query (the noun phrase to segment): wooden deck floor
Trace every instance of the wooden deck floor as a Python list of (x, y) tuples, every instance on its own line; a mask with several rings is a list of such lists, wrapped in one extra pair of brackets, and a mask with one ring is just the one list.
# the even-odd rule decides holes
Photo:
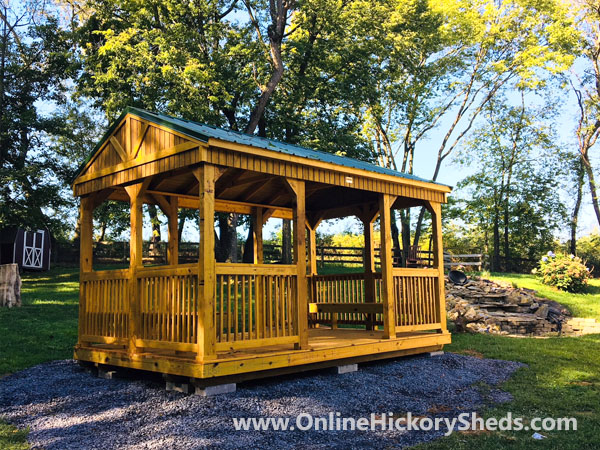
[(440, 350), (450, 342), (450, 333), (417, 332), (400, 334), (394, 339), (383, 339), (381, 331), (371, 331), (352, 329), (339, 329), (320, 328), (309, 330), (309, 349), (295, 350), (292, 345), (283, 345), (218, 353), (216, 359), (196, 362), (193, 354), (175, 354), (164, 351), (145, 352), (131, 357), (121, 348), (110, 348), (110, 346), (84, 347), (75, 349), (75, 358), (97, 363), (146, 370), (202, 379), (228, 377), (257, 378), (279, 373), (297, 372), (331, 366), (383, 359)]

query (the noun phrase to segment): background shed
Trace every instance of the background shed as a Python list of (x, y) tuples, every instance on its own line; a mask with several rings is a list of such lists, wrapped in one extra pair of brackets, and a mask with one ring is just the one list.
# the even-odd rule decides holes
[(49, 270), (50, 266), (51, 244), (49, 231), (45, 230), (28, 231), (18, 227), (0, 229), (0, 264), (9, 264), (14, 263), (18, 264), (20, 269), (31, 270)]

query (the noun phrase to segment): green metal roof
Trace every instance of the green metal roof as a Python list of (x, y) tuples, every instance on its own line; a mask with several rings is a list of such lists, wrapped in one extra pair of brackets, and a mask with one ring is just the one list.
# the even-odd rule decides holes
[(446, 186), (440, 183), (433, 182), (410, 174), (396, 171), (363, 161), (303, 147), (275, 140), (216, 127), (205, 124), (177, 118), (133, 107), (127, 107), (116, 121), (110, 127), (97, 145), (84, 165), (98, 152), (102, 144), (114, 131), (116, 127), (128, 113), (134, 115), (151, 122), (165, 126), (187, 136), (206, 143), (210, 138), (219, 139), (224, 141), (246, 145), (313, 160), (320, 161), (392, 176)]

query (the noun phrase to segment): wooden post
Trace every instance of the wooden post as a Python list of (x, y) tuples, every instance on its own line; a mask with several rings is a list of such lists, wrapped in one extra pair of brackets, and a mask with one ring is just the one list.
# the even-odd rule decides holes
[(263, 208), (259, 207), (254, 208), (254, 214), (252, 215), (253, 227), (253, 246), (254, 264), (264, 264), (263, 232), (263, 227), (264, 223), (263, 214)]
[(206, 164), (193, 171), (199, 183), (199, 234), (200, 238), (199, 253), (198, 290), (198, 312), (197, 349), (196, 360), (200, 362), (215, 357), (215, 345), (216, 331), (214, 322), (216, 270), (214, 251), (214, 204), (215, 198), (214, 189), (216, 174), (214, 165)]
[(179, 244), (178, 235), (178, 197), (172, 196), (169, 202), (168, 225), (168, 236), (167, 259), (168, 264), (173, 265), (177, 265), (179, 260), (178, 253)]
[(150, 177), (142, 182), (124, 187), (130, 199), (130, 263), (128, 288), (129, 294), (129, 343), (128, 350), (131, 357), (137, 353), (137, 348), (135, 344), (139, 330), (138, 328), (140, 305), (140, 298), (137, 283), (137, 270), (143, 265), (142, 252), (142, 241), (143, 219), (142, 213), (143, 199), (143, 195), (150, 181)]
[[(93, 199), (91, 196), (81, 197), (80, 210), (80, 280), (82, 273), (91, 272), (93, 268), (93, 208)], [(87, 298), (83, 282), (80, 282), (79, 307), (78, 344), (81, 345), (82, 343), (84, 315), (90, 299)]]
[(392, 248), (391, 223), (391, 206), (396, 198), (388, 194), (380, 194), (379, 204), (381, 239), (381, 248), (380, 252), (382, 275), (382, 296), (383, 306), (384, 338), (389, 339), (396, 338), (395, 328), (396, 324), (394, 292), (393, 287), (393, 271)]
[(315, 223), (308, 223), (306, 224), (308, 232), (308, 240), (309, 250), (308, 254), (309, 258), (308, 263), (309, 263), (308, 272), (311, 275), (317, 275), (318, 271), (317, 264), (317, 257), (316, 234), (316, 230), (321, 221), (320, 220)]
[[(316, 230), (321, 221), (319, 218), (316, 221), (312, 222), (307, 219), (306, 226), (308, 233), (308, 243), (309, 247), (308, 256), (308, 273), (309, 277), (307, 280), (307, 292), (309, 297), (309, 301), (313, 302), (317, 302), (316, 284), (312, 276), (318, 275), (317, 260), (316, 235)], [(313, 327), (318, 328), (318, 324), (315, 323)]]
[(295, 348), (304, 349), (308, 348), (308, 303), (306, 273), (306, 233), (305, 228), (306, 224), (305, 207), (305, 185), (304, 181), (292, 179), (287, 179), (287, 183), (295, 194), (295, 204), (293, 212), (293, 234), (294, 262), (297, 268), (297, 318), (299, 339), (300, 341)]
[[(253, 260), (254, 264), (260, 264), (264, 263), (264, 259), (263, 236), (262, 232), (265, 219), (264, 209), (260, 207), (255, 208), (252, 216), (253, 226)], [(264, 330), (264, 326), (262, 322), (266, 319), (261, 307), (264, 303), (264, 291), (263, 286), (264, 276), (256, 273), (255, 278), (255, 299), (256, 315), (256, 336), (259, 337), (260, 330)]]
[[(373, 224), (378, 214), (378, 210), (374, 212), (369, 214), (363, 214), (360, 218), (363, 223), (364, 229), (364, 235), (365, 249), (364, 254), (365, 294), (365, 303), (375, 303), (375, 284), (374, 280), (375, 266), (374, 250), (373, 231)], [(366, 330), (373, 330), (374, 327), (375, 315), (371, 314), (367, 314)]]
[(438, 299), (438, 319), (443, 333), (447, 330), (446, 318), (445, 295), (445, 285), (444, 262), (442, 235), (441, 208), (441, 203), (427, 202), (426, 205), (432, 216), (432, 227), (434, 243), (434, 267), (438, 269), (438, 287), (437, 291)]

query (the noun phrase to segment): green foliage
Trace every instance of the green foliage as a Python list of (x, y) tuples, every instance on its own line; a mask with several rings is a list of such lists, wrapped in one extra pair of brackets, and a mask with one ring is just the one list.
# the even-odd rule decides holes
[(60, 27), (57, 19), (43, 9), (43, 3), (26, 1), (3, 9), (3, 18), (0, 25), (0, 226), (23, 226), (33, 228), (48, 228), (57, 238), (67, 234), (70, 225), (69, 212), (73, 205), (70, 196), (65, 194), (64, 174), (68, 171), (64, 168), (73, 162), (64, 159), (48, 142), (49, 137), (61, 133), (66, 120), (64, 116), (41, 112), (37, 105), (42, 101), (55, 108), (66, 102), (67, 81), (77, 68), (69, 41), (71, 35)]
[(580, 292), (584, 290), (587, 285), (589, 277), (589, 270), (580, 258), (573, 255), (559, 254), (555, 254), (550, 251), (547, 255), (542, 257), (539, 263), (539, 267), (536, 272), (541, 278), (543, 283), (568, 292)]
[(597, 230), (587, 235), (582, 237), (577, 240), (577, 254), (581, 259), (585, 261), (587, 266), (591, 268), (591, 274), (596, 277), (600, 272), (600, 234)]
[(341, 247), (364, 247), (364, 234), (360, 234), (349, 232), (339, 233), (332, 236), (332, 246)]
[(523, 92), (520, 105), (514, 105), (505, 99), (491, 102), (486, 110), (484, 123), (475, 131), (466, 148), (456, 160), (462, 165), (476, 166), (477, 171), (459, 183), (458, 198), (455, 204), (451, 205), (451, 214), (459, 224), (464, 222), (468, 231), (483, 240), (482, 249), (489, 249), (492, 270), (500, 270), (500, 257), (511, 259), (516, 258), (535, 259), (538, 254), (553, 248), (553, 234), (565, 220), (565, 210), (555, 187), (561, 176), (563, 156), (555, 143), (556, 139), (553, 129), (547, 125), (552, 117), (548, 104), (541, 108), (528, 106)]

